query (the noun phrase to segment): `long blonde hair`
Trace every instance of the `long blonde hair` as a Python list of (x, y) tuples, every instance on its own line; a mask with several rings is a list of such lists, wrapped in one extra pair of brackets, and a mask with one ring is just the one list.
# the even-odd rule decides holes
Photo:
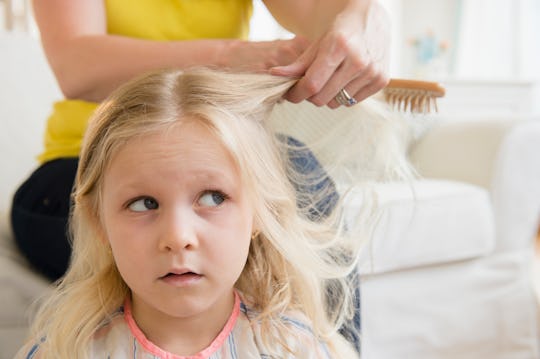
[[(283, 141), (278, 141), (267, 120), (273, 107), (296, 80), (261, 74), (236, 74), (199, 68), (184, 71), (170, 70), (155, 72), (131, 81), (117, 90), (100, 106), (90, 122), (83, 143), (73, 195), (74, 203), (71, 220), (73, 251), (69, 269), (38, 312), (27, 348), (44, 337), (42, 358), (83, 358), (94, 333), (121, 305), (130, 290), (119, 274), (102, 232), (100, 207), (103, 176), (111, 159), (120, 148), (133, 138), (164, 130), (186, 118), (199, 120), (215, 133), (229, 151), (241, 170), (242, 185), (254, 200), (255, 220), (261, 233), (252, 240), (246, 266), (235, 286), (259, 315), (268, 348), (285, 347), (289, 328), (278, 320), (285, 311), (301, 311), (311, 322), (314, 334), (329, 345), (336, 357), (350, 357), (350, 348), (336, 332), (343, 322), (351, 301), (351, 292), (346, 277), (353, 270), (360, 240), (350, 240), (351, 232), (343, 229), (341, 213), (337, 211), (325, 221), (311, 221), (298, 207), (293, 186), (288, 179), (301, 177), (288, 175), (287, 163)], [(325, 307), (325, 287), (332, 285), (334, 309)]]

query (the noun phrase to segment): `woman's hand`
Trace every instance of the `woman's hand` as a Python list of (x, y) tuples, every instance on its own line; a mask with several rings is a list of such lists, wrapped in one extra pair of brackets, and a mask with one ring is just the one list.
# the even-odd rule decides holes
[(385, 87), (388, 82), (387, 72), (390, 40), (389, 41), (390, 27), (386, 12), (376, 3), (370, 3), (368, 8), (362, 8), (356, 2), (344, 8), (338, 15), (328, 30), (317, 40), (294, 62), (286, 66), (281, 66), (271, 69), (271, 74), (285, 76), (303, 76), (295, 86), (286, 94), (285, 98), (290, 101), (296, 103), (307, 100), (318, 106), (327, 105), (332, 108), (340, 106), (335, 97), (343, 88), (352, 99), (349, 104), (361, 101)]
[(219, 67), (239, 70), (261, 72), (267, 72), (272, 68), (287, 65), (299, 59), (300, 56), (308, 50), (309, 46), (308, 40), (301, 36), (296, 36), (295, 38), (287, 40), (259, 41), (258, 42), (250, 41), (232, 41), (225, 47), (220, 60)]

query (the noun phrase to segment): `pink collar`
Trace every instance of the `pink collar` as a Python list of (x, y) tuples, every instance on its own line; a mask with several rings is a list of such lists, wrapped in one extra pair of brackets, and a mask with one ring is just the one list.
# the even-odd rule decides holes
[(152, 354), (164, 359), (197, 359), (208, 358), (222, 346), (226, 338), (229, 336), (233, 329), (240, 312), (240, 298), (237, 292), (234, 291), (235, 298), (232, 313), (222, 330), (209, 346), (193, 356), (179, 356), (165, 351), (149, 341), (137, 325), (132, 315), (131, 304), (129, 297), (124, 301), (124, 318), (131, 332), (144, 349)]

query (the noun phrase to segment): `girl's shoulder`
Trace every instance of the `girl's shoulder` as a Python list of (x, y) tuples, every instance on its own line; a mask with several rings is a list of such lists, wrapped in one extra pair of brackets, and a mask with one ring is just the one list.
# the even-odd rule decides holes
[[(109, 353), (111, 347), (115, 348), (122, 344), (122, 342), (126, 342), (126, 340), (129, 329), (124, 325), (123, 314), (123, 308), (121, 308), (106, 319), (94, 335), (92, 340), (90, 342), (90, 349), (89, 358), (107, 358), (107, 356), (103, 356), (104, 353)], [(43, 337), (29, 348), (23, 348), (16, 356), (17, 359), (40, 359), (44, 355), (44, 351), (55, 350), (50, 348), (44, 348), (44, 344), (47, 340), (46, 336)]]
[[(300, 311), (294, 310), (290, 310), (282, 313), (278, 316), (278, 322), (297, 332), (304, 333), (313, 336), (315, 335), (310, 321), (305, 314)], [(240, 310), (250, 322), (252, 326), (260, 326), (261, 322), (259, 319), (260, 317), (260, 312), (251, 308), (251, 307), (243, 302), (240, 305)]]
[(271, 333), (268, 333), (262, 325), (260, 318), (260, 312), (256, 311), (242, 302), (240, 308), (243, 314), (244, 320), (251, 331), (261, 354), (261, 358), (271, 357), (290, 358), (332, 358), (326, 342), (316, 336), (310, 320), (303, 312), (291, 310), (281, 314), (272, 322), (276, 324), (271, 328), (282, 333), (281, 329), (285, 329), (286, 333), (283, 337), (284, 343), (290, 350), (283, 349), (280, 353), (275, 353), (276, 347), (280, 347)]
[[(106, 358), (109, 356), (112, 358), (123, 358), (120, 354), (123, 350), (130, 348), (133, 341), (133, 338), (130, 330), (124, 318), (124, 314), (123, 307), (121, 307), (103, 323), (93, 336), (90, 346), (90, 358)], [(113, 352), (115, 356), (110, 356)]]
[[(121, 308), (114, 313), (100, 326), (90, 343), (90, 349), (89, 358), (95, 358), (108, 357), (101, 355), (107, 352), (107, 348), (113, 347), (118, 344), (118, 339), (123, 338), (125, 342), (126, 333), (122, 325), (123, 321), (123, 309)], [(50, 348), (45, 349), (44, 344), (47, 340), (46, 335), (29, 347), (27, 345), (19, 351), (15, 358), (18, 359), (40, 359), (44, 355), (44, 351), (55, 350)]]

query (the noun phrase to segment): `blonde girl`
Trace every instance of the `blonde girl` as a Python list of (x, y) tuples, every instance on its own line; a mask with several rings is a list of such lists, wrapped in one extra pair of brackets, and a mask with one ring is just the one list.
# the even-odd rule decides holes
[(324, 220), (312, 221), (314, 206), (309, 203), (320, 203), (320, 193), (312, 202), (304, 193), (301, 207), (297, 202), (291, 179), (302, 185), (301, 175), (288, 175), (287, 142), (278, 140), (266, 122), (271, 109), (295, 81), (287, 78), (258, 74), (234, 74), (203, 69), (169, 70), (149, 74), (128, 83), (112, 94), (100, 107), (90, 122), (84, 139), (73, 196), (74, 204), (71, 220), (73, 253), (69, 270), (40, 309), (34, 324), (31, 339), (18, 354), (20, 358), (354, 358), (357, 354), (337, 330), (350, 312), (351, 292), (346, 277), (354, 269), (355, 245), (344, 236), (337, 212)]

